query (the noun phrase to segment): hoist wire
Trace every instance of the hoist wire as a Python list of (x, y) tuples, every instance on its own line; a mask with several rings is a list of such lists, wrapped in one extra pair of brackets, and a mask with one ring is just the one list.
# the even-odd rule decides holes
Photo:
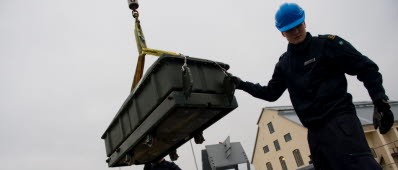
[(192, 139), (191, 138), (190, 143), (191, 147), (193, 156), (194, 158), (196, 169), (198, 170), (198, 167), (195, 155), (192, 143)]

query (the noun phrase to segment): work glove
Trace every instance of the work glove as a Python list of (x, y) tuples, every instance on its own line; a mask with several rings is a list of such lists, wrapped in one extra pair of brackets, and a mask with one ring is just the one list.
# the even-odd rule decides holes
[(234, 98), (234, 94), (236, 89), (240, 89), (241, 83), (242, 82), (240, 78), (237, 77), (232, 75), (231, 73), (225, 72), (226, 75), (224, 79), (223, 84), (225, 91), (226, 97), (227, 95), (228, 100), (230, 103), (232, 102)]
[(241, 89), (240, 88), (242, 84), (242, 80), (238, 77), (235, 76), (230, 73), (226, 72), (228, 73), (226, 73), (232, 83), (234, 84), (237, 89)]
[(374, 105), (373, 124), (375, 129), (378, 129), (379, 127), (379, 132), (382, 134), (386, 134), (391, 128), (394, 122), (394, 117), (392, 111), (389, 109), (391, 108), (387, 101), (383, 99), (378, 100), (374, 101)]

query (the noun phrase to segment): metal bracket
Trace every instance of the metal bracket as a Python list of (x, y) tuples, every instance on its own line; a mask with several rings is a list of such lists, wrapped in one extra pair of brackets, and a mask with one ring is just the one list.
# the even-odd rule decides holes
[(149, 147), (153, 147), (152, 146), (154, 142), (154, 138), (153, 135), (149, 134), (146, 136), (145, 143), (143, 143)]
[(200, 133), (195, 135), (194, 136), (194, 140), (196, 144), (202, 144), (205, 140), (203, 136), (203, 132)]
[(172, 161), (176, 161), (179, 157), (179, 155), (178, 155), (176, 150), (173, 150), (173, 151), (169, 153), (169, 156)]
[(247, 164), (247, 170), (250, 170), (250, 163), (243, 149), (242, 145), (238, 142), (231, 143), (230, 141), (230, 137), (228, 137), (224, 142), (219, 144), (213, 145), (206, 145), (206, 150), (202, 151), (202, 155), (203, 165), (204, 170), (222, 170), (233, 169), (237, 170), (238, 168), (238, 164), (245, 163)]
[(230, 137), (228, 136), (226, 140), (225, 140), (223, 144), (224, 144), (225, 148), (225, 157), (228, 159), (229, 158), (231, 154), (231, 150)]
[(131, 155), (130, 154), (126, 154), (123, 162), (127, 165), (129, 166), (133, 164), (133, 160)]

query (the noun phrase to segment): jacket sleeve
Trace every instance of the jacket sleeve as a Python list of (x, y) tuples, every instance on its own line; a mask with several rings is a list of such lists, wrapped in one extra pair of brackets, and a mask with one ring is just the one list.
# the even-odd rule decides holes
[(352, 75), (356, 75), (358, 80), (362, 81), (368, 92), (372, 100), (375, 101), (381, 99), (388, 99), (385, 93), (382, 83), (382, 76), (379, 72), (378, 66), (371, 60), (367, 57), (363, 55), (358, 51), (348, 42), (341, 38), (336, 36), (332, 41), (330, 41), (332, 49), (335, 53), (332, 58), (339, 68), (345, 73)]
[(254, 97), (268, 101), (276, 101), (283, 93), (286, 89), (286, 85), (283, 78), (280, 68), (280, 60), (277, 65), (275, 67), (273, 75), (267, 86), (263, 86), (257, 83), (255, 84), (250, 82), (244, 81), (243, 81), (238, 89), (241, 89), (250, 94)]

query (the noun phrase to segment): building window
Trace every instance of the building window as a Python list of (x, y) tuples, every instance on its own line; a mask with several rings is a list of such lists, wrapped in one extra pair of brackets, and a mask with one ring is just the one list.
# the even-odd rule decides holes
[(297, 166), (299, 167), (303, 165), (304, 165), (304, 163), (301, 155), (299, 150), (297, 149), (293, 151), (293, 153)]
[(280, 150), (280, 146), (278, 140), (275, 140), (274, 143), (276, 151)]
[(386, 164), (383, 157), (382, 156), (379, 163), (382, 167), (383, 169)]
[(267, 170), (273, 170), (272, 164), (269, 162), (266, 163)]
[(371, 153), (375, 159), (376, 157), (377, 159), (377, 154), (374, 149), (375, 148), (370, 148), (371, 152)]
[(290, 133), (286, 133), (288, 134), (284, 135), (285, 142), (289, 142), (288, 141), (292, 140)]
[(264, 153), (265, 153), (269, 152), (269, 148), (268, 145), (264, 146), (263, 149)]
[(275, 131), (273, 127), (272, 122), (270, 122), (267, 124), (270, 132), (270, 134), (274, 133)]
[(288, 170), (287, 167), (285, 160), (286, 159), (282, 156), (280, 157), (279, 158), (282, 169), (283, 170)]

